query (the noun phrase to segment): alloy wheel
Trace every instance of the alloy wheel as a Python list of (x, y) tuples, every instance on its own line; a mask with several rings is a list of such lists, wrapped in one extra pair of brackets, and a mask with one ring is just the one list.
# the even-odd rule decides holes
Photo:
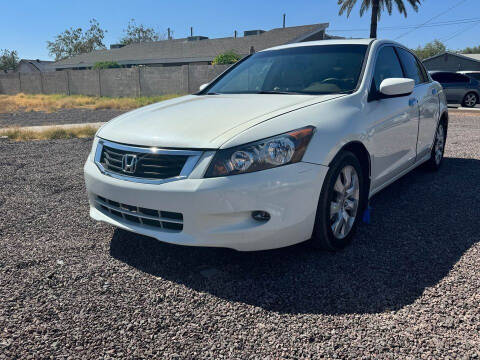
[(436, 135), (435, 150), (435, 161), (437, 165), (439, 165), (442, 159), (444, 151), (445, 143), (445, 136), (444, 129), (442, 124), (440, 124), (437, 129)]
[(338, 239), (343, 239), (349, 234), (354, 224), (358, 209), (360, 196), (359, 178), (354, 166), (348, 165), (341, 170), (338, 176), (333, 189), (334, 192), (332, 200), (330, 204), (330, 224), (333, 235)]
[(477, 103), (477, 98), (475, 94), (471, 93), (466, 95), (464, 102), (467, 107), (474, 107)]

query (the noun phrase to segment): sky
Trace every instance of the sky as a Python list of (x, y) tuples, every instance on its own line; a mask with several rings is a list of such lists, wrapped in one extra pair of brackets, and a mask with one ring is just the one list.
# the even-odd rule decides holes
[[(194, 27), (194, 35), (203, 35), (211, 38), (232, 36), (235, 29), (242, 35), (244, 30), (255, 29), (267, 30), (282, 26), (282, 15), (286, 13), (286, 26), (292, 26), (328, 22), (330, 26), (326, 33), (348, 37), (369, 37), (370, 15), (359, 16), (360, 0), (349, 18), (338, 15), (337, 0), (240, 0), (207, 1), (119, 0), (85, 0), (79, 1), (52, 0), (36, 1), (20, 0), (14, 1), (0, 0), (0, 49), (16, 50), (21, 58), (51, 60), (45, 43), (69, 27), (87, 28), (91, 18), (97, 19), (102, 27), (107, 30), (104, 42), (107, 47), (121, 38), (129, 20), (133, 18), (139, 23), (152, 27), (161, 33), (166, 33), (168, 26), (173, 30), (175, 38), (187, 37), (190, 32), (190, 26)], [(398, 41), (410, 47), (417, 47), (435, 39), (445, 40), (448, 48), (455, 50), (480, 45), (480, 0), (423, 0), (418, 14), (407, 4), (408, 18), (403, 17), (395, 10), (391, 17), (385, 12), (379, 23), (379, 38), (395, 39), (404, 34)], [(417, 27), (422, 24), (430, 26)]]

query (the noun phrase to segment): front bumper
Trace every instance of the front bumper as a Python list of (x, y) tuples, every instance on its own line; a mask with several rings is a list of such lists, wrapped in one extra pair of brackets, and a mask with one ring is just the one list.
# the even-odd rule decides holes
[[(90, 157), (84, 167), (85, 179), (90, 205), (90, 215), (93, 219), (106, 222), (123, 229), (152, 237), (162, 241), (181, 245), (223, 247), (244, 251), (251, 251), (278, 248), (305, 241), (311, 237), (320, 193), (328, 168), (324, 166), (303, 162), (257, 172), (227, 177), (194, 179), (190, 178), (162, 184), (143, 184), (113, 178), (101, 173)], [(179, 213), (183, 214), (183, 230), (179, 232), (170, 232), (118, 218), (98, 209), (95, 200), (97, 195), (117, 202), (146, 208)], [(267, 211), (272, 216), (268, 222), (259, 222), (252, 219), (251, 212), (256, 210)]]

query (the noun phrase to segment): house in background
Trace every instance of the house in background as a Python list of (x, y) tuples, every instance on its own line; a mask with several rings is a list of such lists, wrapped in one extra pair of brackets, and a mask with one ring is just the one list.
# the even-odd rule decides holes
[(445, 53), (437, 55), (427, 59), (423, 60), (425, 67), (430, 71), (449, 71), (453, 72), (469, 70), (472, 71), (480, 71), (480, 54), (462, 54), (449, 52), (445, 52)]
[(44, 72), (53, 71), (56, 69), (55, 68), (51, 66), (54, 64), (54, 61), (46, 61), (37, 59), (35, 60), (21, 59), (18, 64), (16, 70), (15, 68), (15, 72), (22, 73), (31, 73)]
[(55, 70), (89, 69), (97, 62), (111, 61), (127, 67), (142, 65), (147, 66), (173, 66), (193, 64), (210, 64), (217, 55), (232, 50), (243, 57), (250, 54), (252, 50), (258, 51), (275, 46), (291, 43), (336, 38), (326, 34), (328, 23), (301, 26), (276, 28), (268, 31), (260, 30), (253, 30), (245, 31), (242, 37), (231, 37), (210, 39), (204, 36), (193, 36), (186, 38), (165, 40), (152, 42), (132, 44), (124, 46), (116, 44), (111, 46), (110, 50), (100, 50), (75, 56), (56, 62), (53, 66)]

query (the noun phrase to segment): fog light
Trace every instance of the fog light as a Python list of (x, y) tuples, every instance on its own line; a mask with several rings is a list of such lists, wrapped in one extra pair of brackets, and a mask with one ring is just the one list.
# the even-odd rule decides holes
[(253, 211), (252, 214), (252, 218), (257, 221), (264, 222), (270, 220), (270, 215), (268, 212), (264, 211)]

